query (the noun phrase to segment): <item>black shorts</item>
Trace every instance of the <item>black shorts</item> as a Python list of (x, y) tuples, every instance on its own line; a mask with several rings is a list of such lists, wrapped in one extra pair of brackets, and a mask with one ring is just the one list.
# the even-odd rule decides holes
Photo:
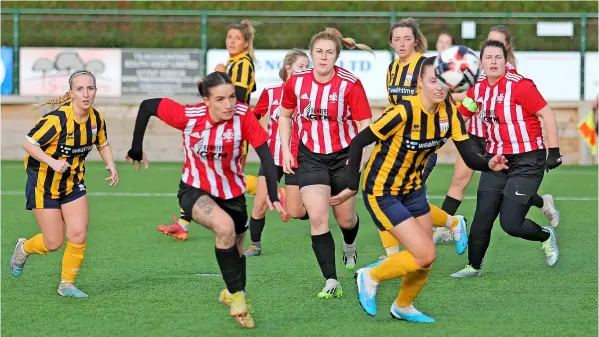
[(87, 190), (84, 182), (82, 181), (75, 186), (70, 193), (64, 196), (54, 199), (43, 191), (37, 188), (34, 182), (27, 177), (25, 192), (26, 198), (26, 210), (39, 209), (61, 209), (61, 206), (76, 200), (86, 195)]
[(482, 172), (478, 188), (479, 191), (484, 191), (501, 192), (504, 196), (525, 204), (529, 202), (530, 198), (537, 193), (543, 178), (546, 159), (546, 150), (543, 149), (520, 154), (505, 155), (509, 169), (510, 170), (497, 172)]
[[(294, 174), (286, 174), (283, 172), (283, 168), (279, 166), (277, 166), (277, 181), (280, 182), (284, 174), (285, 178), (285, 185), (295, 186), (299, 185), (298, 184), (297, 176)], [(259, 169), (258, 176), (264, 176), (264, 174), (262, 164)]]
[(232, 218), (235, 226), (235, 231), (237, 235), (244, 233), (247, 229), (247, 224), (248, 218), (247, 211), (246, 200), (244, 195), (239, 196), (228, 200), (224, 199), (218, 198), (205, 191), (189, 185), (181, 181), (179, 186), (178, 197), (180, 206), (186, 214), (191, 216), (193, 207), (196, 202), (200, 197), (205, 195), (209, 197)]
[(486, 138), (473, 135), (474, 134), (469, 134), (469, 136), (472, 140), (473, 146), (474, 144), (474, 149), (473, 149), (475, 153), (482, 153), (480, 152), (486, 153), (486, 146), (487, 148)]
[(298, 164), (298, 168), (296, 172), (300, 189), (303, 187), (313, 185), (326, 185), (331, 187), (331, 195), (336, 195), (347, 187), (347, 163), (349, 152), (349, 147), (337, 152), (326, 154), (322, 154), (314, 153), (307, 148), (301, 141), (299, 145)]
[(424, 188), (402, 195), (390, 195), (376, 196), (363, 192), (364, 203), (375, 224), (380, 231), (384, 231), (389, 230), (408, 219), (413, 217), (417, 218), (430, 212), (430, 206), (426, 196), (426, 192)]

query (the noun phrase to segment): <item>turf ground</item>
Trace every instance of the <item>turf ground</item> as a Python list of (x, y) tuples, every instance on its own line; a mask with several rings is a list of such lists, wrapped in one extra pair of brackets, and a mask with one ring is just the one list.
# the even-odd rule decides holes
[[(332, 229), (337, 245), (338, 274), (345, 293), (344, 298), (325, 300), (315, 298), (324, 283), (311, 248), (308, 223), (296, 220), (284, 224), (275, 213), (269, 213), (263, 239), (263, 256), (248, 258), (248, 295), (258, 327), (252, 331), (243, 330), (229, 317), (227, 308), (217, 301), (219, 291), (224, 287), (214, 255), (213, 234), (192, 223), (189, 240), (181, 242), (158, 233), (155, 225), (171, 222), (171, 215), (179, 211), (175, 195), (180, 175), (180, 164), (152, 164), (149, 170), (138, 173), (123, 163), (119, 165), (121, 184), (111, 188), (103, 181), (107, 172), (97, 163), (88, 164), (87, 184), (90, 192), (91, 217), (86, 257), (77, 285), (91, 296), (83, 301), (57, 296), (62, 251), (30, 258), (20, 279), (10, 276), (8, 262), (17, 237), (31, 237), (39, 231), (33, 216), (24, 209), (25, 175), (20, 162), (2, 162), (2, 294), (2, 336), (283, 336), (597, 336), (597, 167), (562, 167), (546, 176), (540, 191), (554, 194), (563, 219), (557, 234), (562, 256), (554, 268), (546, 267), (540, 244), (511, 238), (496, 225), (485, 263), (484, 277), (476, 279), (450, 279), (449, 274), (462, 268), (467, 258), (456, 256), (453, 245), (438, 245), (437, 259), (427, 285), (416, 303), (417, 308), (437, 319), (434, 325), (413, 324), (391, 320), (388, 310), (398, 290), (399, 280), (384, 282), (378, 292), (379, 315), (373, 318), (366, 315), (357, 302), (353, 273), (343, 269), (341, 259), (341, 235), (337, 226)], [(358, 236), (359, 266), (370, 263), (383, 253), (375, 228), (360, 199), (357, 209), (363, 222)], [(433, 203), (440, 205), (453, 171), (451, 166), (440, 165), (433, 171), (428, 190)], [(471, 197), (462, 204), (460, 211), (471, 220), (475, 204)], [(533, 208), (529, 217), (542, 224), (547, 223), (540, 211)], [(466, 194), (475, 196), (474, 181)], [(250, 166), (249, 172), (257, 172), (257, 166)]]

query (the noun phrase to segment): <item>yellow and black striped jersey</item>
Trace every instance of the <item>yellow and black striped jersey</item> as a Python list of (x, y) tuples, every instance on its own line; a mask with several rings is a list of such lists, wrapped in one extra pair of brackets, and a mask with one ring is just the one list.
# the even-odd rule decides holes
[(226, 69), (228, 74), (231, 79), (233, 84), (246, 89), (245, 97), (243, 102), (249, 105), (251, 93), (256, 92), (255, 77), (255, 69), (253, 61), (251, 57), (246, 51), (234, 57), (228, 59)]
[(371, 130), (379, 139), (376, 143), (365, 170), (362, 189), (367, 193), (377, 196), (388, 194), (395, 195), (406, 194), (421, 188), (423, 170), (429, 157), (445, 144), (446, 140), (462, 141), (468, 139), (468, 134), (463, 121), (454, 104), (448, 99), (439, 104), (436, 111), (429, 112), (422, 107), (420, 93), (415, 96), (404, 97), (399, 104), (389, 107), (378, 120), (370, 125)]
[(75, 118), (71, 103), (67, 103), (56, 110), (49, 113), (40, 118), (35, 126), (26, 137), (32, 144), (40, 146), (43, 151), (55, 159), (67, 161), (70, 165), (69, 169), (62, 173), (55, 172), (51, 167), (27, 154), (24, 161), (25, 169), (28, 177), (40, 191), (54, 199), (70, 194), (75, 186), (84, 181), (84, 161), (89, 152), (93, 149), (93, 145), (103, 146), (108, 143), (105, 122), (101, 114), (93, 108), (89, 108), (89, 118), (85, 121), (78, 122)]
[(397, 104), (405, 97), (417, 95), (417, 84), (421, 69), (422, 64), (426, 58), (421, 53), (417, 53), (406, 63), (401, 64), (399, 58), (389, 65), (387, 73), (387, 83), (388, 99), (391, 104)]

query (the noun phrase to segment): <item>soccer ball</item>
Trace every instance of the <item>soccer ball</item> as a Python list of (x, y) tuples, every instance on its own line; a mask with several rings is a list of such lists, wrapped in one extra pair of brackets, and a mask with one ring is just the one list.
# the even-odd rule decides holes
[(480, 72), (480, 60), (473, 50), (464, 46), (453, 46), (437, 55), (434, 63), (435, 75), (442, 85), (453, 92), (462, 92), (467, 90), (475, 84)]

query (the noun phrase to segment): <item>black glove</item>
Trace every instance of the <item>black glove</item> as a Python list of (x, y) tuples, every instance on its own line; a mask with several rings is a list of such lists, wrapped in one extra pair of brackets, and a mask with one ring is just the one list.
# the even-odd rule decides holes
[(549, 148), (545, 166), (546, 172), (548, 172), (551, 170), (556, 168), (562, 164), (562, 157), (560, 153), (559, 148)]
[(127, 153), (128, 157), (135, 161), (142, 161), (143, 159), (143, 151), (141, 150), (134, 150), (132, 147)]

